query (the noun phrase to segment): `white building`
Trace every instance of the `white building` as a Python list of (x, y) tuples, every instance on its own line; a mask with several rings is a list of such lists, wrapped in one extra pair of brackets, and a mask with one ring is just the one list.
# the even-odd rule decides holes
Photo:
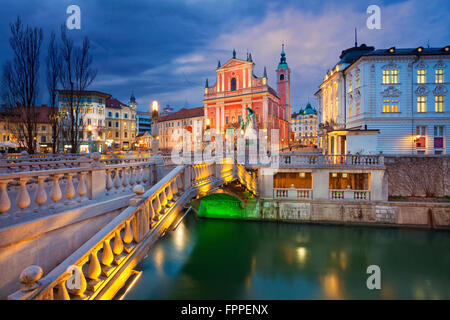
[(316, 95), (319, 107), (320, 129), (320, 144), (326, 154), (345, 154), (349, 152), (397, 154), (450, 154), (450, 105), (447, 97), (450, 79), (450, 46), (439, 48), (417, 48), (401, 49), (393, 48), (376, 50), (363, 44), (343, 51), (336, 66), (327, 73)]
[[(192, 142), (200, 143), (201, 146), (203, 138), (204, 122), (203, 124), (204, 116), (204, 111), (203, 107), (187, 109), (183, 108), (176, 112), (160, 117), (158, 121), (158, 129), (160, 144), (160, 149), (164, 152), (170, 152), (172, 148), (178, 145), (183, 139), (184, 130), (190, 133)], [(194, 150), (194, 145), (191, 149)]]
[(291, 142), (296, 145), (299, 144), (307, 146), (312, 146), (317, 145), (318, 129), (318, 119), (317, 110), (313, 108), (309, 102), (305, 109), (301, 109), (298, 113), (294, 113), (291, 115), (290, 128), (294, 141)]

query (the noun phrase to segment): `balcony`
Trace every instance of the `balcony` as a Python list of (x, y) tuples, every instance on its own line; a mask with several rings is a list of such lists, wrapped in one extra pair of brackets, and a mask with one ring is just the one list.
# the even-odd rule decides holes
[(313, 154), (307, 154), (304, 153), (300, 154), (280, 154), (280, 167), (301, 167), (330, 168), (339, 167), (346, 168), (384, 168), (384, 157), (382, 154), (374, 155), (360, 155), (356, 154), (354, 155), (350, 154), (344, 155), (324, 155), (315, 153)]

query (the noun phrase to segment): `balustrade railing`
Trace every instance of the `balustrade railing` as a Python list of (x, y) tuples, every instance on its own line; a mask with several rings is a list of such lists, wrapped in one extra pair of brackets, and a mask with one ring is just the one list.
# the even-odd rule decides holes
[(308, 189), (286, 188), (274, 188), (273, 191), (273, 198), (276, 199), (281, 199), (302, 200), (312, 200), (313, 198), (313, 191), (312, 189)]
[[(144, 193), (143, 187), (137, 186), (133, 189), (137, 196), (130, 200), (130, 206), (121, 213), (54, 269), (41, 279), (43, 271), (37, 266), (30, 266), (23, 271), (20, 277), (23, 288), (9, 296), (9, 299), (59, 299), (63, 300), (76, 299), (95, 299), (105, 289), (115, 276), (124, 270), (127, 264), (146, 241), (154, 234), (161, 234), (168, 225), (164, 224), (166, 217), (172, 213), (175, 208), (190, 200), (195, 195), (194, 190), (201, 190), (203, 184), (210, 183), (215, 185), (225, 182), (228, 177), (237, 178), (244, 184), (256, 191), (256, 183), (252, 177), (242, 166), (228, 163), (219, 164), (215, 163), (178, 166)], [(121, 167), (125, 175), (120, 179), (121, 174), (117, 172), (120, 168), (107, 168), (107, 184), (110, 190), (121, 187), (121, 181), (126, 178), (127, 167)], [(142, 174), (138, 174), (136, 179), (131, 177), (128, 183), (142, 181)]]
[(361, 201), (366, 200), (370, 200), (370, 191), (368, 190), (358, 190), (344, 189), (340, 190), (334, 189), (330, 189), (329, 192), (329, 199), (334, 200), (350, 200), (350, 201), (354, 200)]
[(138, 162), (105, 166), (98, 162), (94, 162), (89, 166), (71, 168), (33, 171), (26, 171), (18, 173), (6, 173), (0, 174), (0, 226), (21, 222), (16, 218), (21, 217), (33, 218), (38, 214), (50, 214), (85, 205), (87, 200), (102, 199), (107, 197), (131, 194), (133, 186), (139, 184), (146, 186), (156, 182), (156, 163), (154, 159), (147, 159), (147, 162)]
[(360, 155), (356, 154), (338, 155), (309, 154), (296, 154), (280, 154), (280, 165), (282, 166), (317, 167), (332, 167), (341, 166), (364, 167), (370, 168), (373, 167), (384, 167), (384, 157), (382, 154), (374, 155)]

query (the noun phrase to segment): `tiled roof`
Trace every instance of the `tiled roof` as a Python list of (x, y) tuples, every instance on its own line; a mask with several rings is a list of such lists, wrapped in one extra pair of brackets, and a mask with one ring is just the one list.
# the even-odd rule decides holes
[(113, 108), (120, 109), (124, 107), (127, 107), (127, 105), (114, 98), (109, 98), (111, 99), (107, 99), (105, 105), (108, 108)]
[(161, 122), (173, 120), (183, 119), (195, 117), (200, 117), (204, 116), (204, 108), (202, 107), (199, 107), (195, 108), (187, 109), (183, 108), (176, 112), (159, 118), (158, 122)]
[[(108, 99), (113, 96), (109, 94), (98, 91), (92, 91), (86, 90), (82, 92), (82, 95), (95, 95), (100, 96), (106, 99)], [(58, 93), (61, 95), (66, 95), (70, 93), (70, 90), (58, 90)]]
[[(37, 123), (50, 123), (50, 121), (49, 116), (51, 112), (58, 112), (58, 108), (56, 107), (52, 107), (45, 105), (41, 105), (43, 106), (35, 106), (37, 115)], [(8, 118), (8, 120), (14, 122), (18, 122), (25, 121), (23, 116), (22, 114), (23, 119), (21, 120), (19, 119), (20, 115), (19, 115), (21, 110), (18, 108), (10, 108), (12, 109), (7, 109), (2, 112), (1, 119), (4, 120)]]

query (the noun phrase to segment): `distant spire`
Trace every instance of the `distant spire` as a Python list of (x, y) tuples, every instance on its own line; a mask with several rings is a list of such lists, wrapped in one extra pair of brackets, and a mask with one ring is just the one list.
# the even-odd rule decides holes
[(267, 78), (267, 74), (266, 67), (265, 65), (264, 70), (263, 77), (266, 78)]
[(250, 52), (249, 55), (248, 61), (251, 62), (252, 62), (252, 56)]
[(136, 102), (134, 94), (134, 92), (133, 90), (130, 98), (130, 102), (135, 103)]
[(236, 59), (236, 52), (234, 48), (233, 51), (233, 59)]
[(282, 45), (281, 57), (280, 60), (278, 67), (278, 69), (282, 68), (286, 68), (286, 69), (288, 68), (286, 59), (286, 55), (284, 49), (284, 42)]
[(206, 79), (205, 88), (209, 88), (208, 79), (207, 77)]
[(221, 66), (220, 60), (218, 60), (218, 64), (217, 68), (220, 68)]
[(355, 47), (359, 46), (357, 44), (357, 30), (355, 27)]

